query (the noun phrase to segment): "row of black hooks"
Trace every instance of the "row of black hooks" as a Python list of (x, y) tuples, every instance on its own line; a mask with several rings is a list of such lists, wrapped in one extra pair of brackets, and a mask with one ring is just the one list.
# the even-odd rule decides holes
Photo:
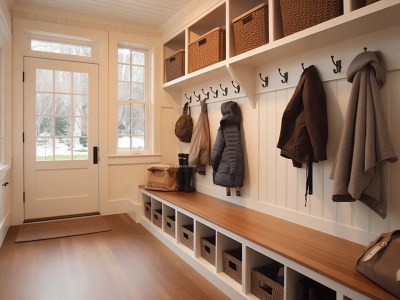
[[(342, 60), (336, 60), (332, 54), (331, 58), (332, 62), (335, 67), (332, 71), (336, 74), (340, 73), (342, 69)], [(262, 76), (262, 73), (259, 73), (259, 76), (262, 82), (262, 88), (268, 87), (269, 81), (269, 76)], [(278, 72), (283, 79), (280, 80), (285, 85), (288, 81), (288, 72), (282, 72), (280, 68), (278, 68)], [(213, 98), (218, 98), (218, 94), (219, 92), (218, 87), (215, 91), (211, 86), (210, 90), (212, 94)], [(227, 96), (228, 92), (228, 87), (223, 88), (220, 83), (219, 86), (222, 91), (222, 96)], [(240, 85), (235, 85), (234, 81), (230, 81), (235, 89), (236, 94), (240, 93)], [(204, 100), (209, 100), (210, 96), (210, 92), (206, 92), (202, 88), (202, 92), (205, 97)], [(201, 94), (197, 95), (195, 91), (193, 92), (196, 102), (201, 101)], [(192, 101), (192, 96), (185, 94), (186, 99), (191, 103)], [(301, 66), (304, 72), (305, 68), (304, 63), (301, 63)], [(364, 51), (367, 51), (367, 47), (363, 47)]]
[[(335, 61), (334, 57), (332, 54), (331, 59), (335, 67), (336, 68), (332, 71), (336, 74), (340, 73), (342, 68), (341, 60), (337, 60)], [(262, 76), (262, 73), (259, 73), (259, 76), (262, 82), (262, 86), (263, 88), (268, 87), (269, 81), (269, 77), (267, 76)], [(283, 74), (280, 68), (278, 68), (278, 71), (280, 75), (283, 79), (281, 79), (281, 82), (284, 84), (288, 82), (288, 72), (284, 72)], [(301, 66), (304, 72), (305, 68), (304, 63), (301, 63)]]
[[(213, 87), (210, 87), (210, 91), (206, 91), (203, 89), (201, 89), (202, 93), (197, 94), (194, 90), (193, 93), (194, 98), (191, 97), (193, 96), (189, 94), (189, 95), (185, 93), (185, 98), (189, 101), (187, 102), (191, 103), (193, 98), (196, 102), (201, 102), (199, 101), (204, 100), (206, 101), (210, 99), (210, 93), (211, 91), (211, 96), (215, 99), (219, 97), (219, 95), (223, 96), (227, 96), (228, 94), (228, 87), (223, 87), (222, 84), (219, 84), (219, 90), (217, 87), (214, 91)], [(231, 83), (234, 89), (234, 93), (236, 94), (240, 93), (240, 86), (239, 84), (235, 84), (232, 80)], [(203, 93), (204, 97), (202, 100), (201, 98)]]

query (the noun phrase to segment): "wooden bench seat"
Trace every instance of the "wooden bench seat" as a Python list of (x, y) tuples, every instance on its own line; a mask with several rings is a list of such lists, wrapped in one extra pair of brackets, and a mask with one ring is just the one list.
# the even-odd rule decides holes
[(303, 266), (371, 298), (376, 299), (396, 299), (396, 298), (357, 272), (355, 268), (356, 262), (363, 250), (364, 246), (353, 242), (268, 215), (197, 192), (193, 193), (146, 191), (172, 204), (198, 216), (227, 230), (293, 261)]

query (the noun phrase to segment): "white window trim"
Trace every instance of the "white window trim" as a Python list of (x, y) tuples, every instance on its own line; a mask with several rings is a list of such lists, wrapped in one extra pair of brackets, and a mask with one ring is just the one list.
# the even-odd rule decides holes
[[(116, 41), (110, 45), (110, 62), (109, 66), (110, 84), (110, 110), (109, 153), (109, 158), (126, 157), (146, 157), (157, 156), (159, 155), (154, 153), (154, 127), (153, 123), (154, 97), (154, 46), (143, 43), (133, 41), (129, 42), (123, 41)], [(147, 72), (146, 76), (147, 84), (145, 84), (146, 106), (145, 119), (145, 150), (141, 151), (129, 151), (118, 150), (118, 98), (118, 90), (117, 86), (118, 78), (118, 49), (120, 48), (139, 49), (148, 51), (147, 52), (145, 64), (147, 64), (146, 68)], [(113, 81), (115, 84), (111, 84)]]
[[(124, 48), (132, 50), (141, 50), (145, 53), (144, 72), (144, 93), (145, 97), (144, 101), (145, 105), (145, 137), (144, 150), (135, 151), (129, 150), (118, 150), (118, 139), (117, 142), (117, 147), (116, 152), (122, 156), (127, 155), (139, 155), (152, 153), (151, 132), (152, 132), (150, 128), (152, 123), (151, 116), (152, 83), (151, 79), (153, 71), (153, 66), (151, 62), (152, 51), (151, 48), (141, 46), (133, 45), (128, 45), (123, 43), (119, 43), (116, 49)], [(117, 107), (121, 102), (117, 98)], [(118, 138), (118, 131), (117, 133), (117, 140)], [(118, 61), (117, 64), (118, 67)], [(117, 119), (118, 122), (118, 116)]]

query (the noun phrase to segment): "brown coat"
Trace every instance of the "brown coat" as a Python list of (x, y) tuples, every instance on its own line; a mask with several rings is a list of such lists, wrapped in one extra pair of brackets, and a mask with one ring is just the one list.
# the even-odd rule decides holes
[(193, 131), (189, 152), (189, 165), (196, 165), (198, 173), (205, 176), (206, 166), (210, 164), (210, 150), (211, 146), (210, 135), (209, 122), (207, 112), (207, 105), (204, 100), (200, 102), (201, 112), (199, 118), (195, 127)]
[(301, 167), (302, 163), (323, 161), (327, 159), (326, 149), (328, 134), (327, 114), (326, 95), (316, 69), (313, 65), (304, 70), (294, 93), (283, 114), (280, 135), (277, 147), (281, 149), (281, 155), (292, 160), (295, 167)]

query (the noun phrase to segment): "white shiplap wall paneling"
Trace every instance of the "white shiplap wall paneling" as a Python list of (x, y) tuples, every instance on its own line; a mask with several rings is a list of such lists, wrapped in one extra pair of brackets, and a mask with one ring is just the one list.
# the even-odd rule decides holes
[[(400, 183), (398, 179), (400, 172), (400, 164), (391, 164), (387, 169), (387, 188), (391, 195), (388, 217), (384, 221), (361, 202), (343, 203), (336, 203), (331, 200), (333, 182), (330, 177), (340, 138), (352, 85), (345, 78), (347, 68), (355, 56), (362, 51), (364, 46), (371, 50), (381, 50), (389, 70), (386, 84), (382, 90), (383, 105), (387, 114), (395, 146), (400, 152), (400, 142), (395, 130), (400, 125), (397, 117), (400, 112), (400, 106), (396, 100), (400, 97), (399, 83), (400, 79), (400, 62), (397, 54), (400, 47), (400, 40), (392, 38), (400, 31), (400, 26), (369, 34), (350, 41), (346, 41), (296, 56), (282, 59), (256, 69), (253, 75), (257, 94), (256, 108), (254, 110), (243, 93), (235, 94), (229, 76), (208, 82), (202, 82), (183, 91), (182, 103), (186, 100), (183, 93), (192, 93), (194, 89), (197, 94), (209, 86), (218, 87), (220, 82), (229, 87), (229, 94), (225, 97), (209, 100), (208, 107), (212, 145), (221, 119), (220, 106), (223, 101), (238, 100), (242, 110), (247, 164), (246, 168), (245, 183), (241, 197), (226, 197), (224, 189), (212, 184), (212, 168), (207, 169), (208, 175), (196, 177), (198, 190), (228, 201), (239, 204), (323, 231), (365, 244), (381, 232), (399, 227), (400, 205), (395, 195), (399, 193)], [(308, 197), (307, 207), (304, 206), (304, 201), (306, 174), (305, 166), (301, 169), (294, 168), (291, 161), (280, 156), (280, 150), (276, 147), (280, 131), (282, 114), (293, 94), (302, 72), (301, 62), (307, 66), (314, 64), (320, 72), (327, 98), (329, 133), (327, 150), (328, 160), (314, 164), (314, 194)], [(331, 60), (331, 55), (335, 55), (335, 60), (342, 59), (342, 71), (338, 75), (333, 72), (334, 66)], [(191, 107), (194, 123), (196, 123), (200, 109), (196, 101)], [(282, 77), (278, 74), (278, 68), (289, 73), (289, 81), (285, 85), (281, 81)], [(269, 77), (269, 87), (262, 88), (259, 73)]]
[[(397, 71), (391, 72), (390, 81), (385, 84), (390, 84), (390, 90), (389, 94), (390, 102), (389, 126), (392, 139), (396, 150), (398, 155), (400, 155), (400, 134), (399, 136), (400, 120), (399, 116), (400, 114), (400, 70), (395, 70)], [(390, 178), (389, 180), (390, 184), (391, 208), (389, 212), (389, 224), (390, 230), (396, 229), (400, 229), (400, 163), (398, 162), (389, 166), (390, 172)]]

